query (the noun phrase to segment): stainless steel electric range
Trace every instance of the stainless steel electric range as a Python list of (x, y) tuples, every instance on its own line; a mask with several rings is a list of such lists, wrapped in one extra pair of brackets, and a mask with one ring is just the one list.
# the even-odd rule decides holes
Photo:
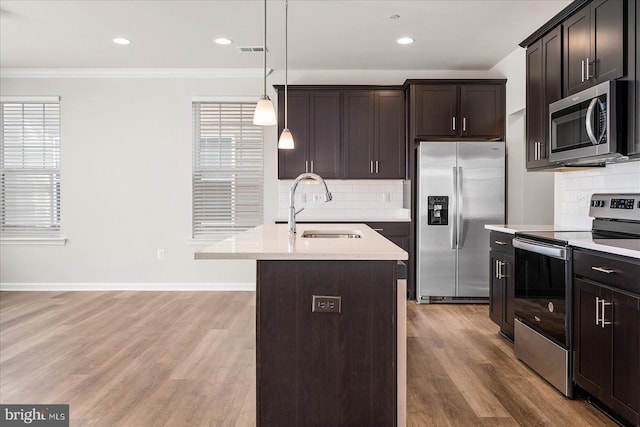
[(627, 194), (592, 194), (588, 215), (593, 218), (592, 229), (587, 231), (518, 232), (513, 240), (515, 251), (515, 309), (514, 348), (516, 355), (566, 396), (572, 397), (573, 391), (571, 378), (572, 366), (572, 273), (572, 241), (587, 240), (612, 242), (621, 239), (640, 239), (640, 193)]

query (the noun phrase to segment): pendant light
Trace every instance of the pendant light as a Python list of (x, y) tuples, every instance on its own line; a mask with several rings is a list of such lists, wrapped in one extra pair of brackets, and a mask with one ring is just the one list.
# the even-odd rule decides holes
[(278, 143), (278, 149), (294, 149), (294, 141), (291, 133), (288, 127), (288, 0), (285, 0), (285, 109), (284, 113), (285, 119), (284, 128), (280, 136)]
[(258, 101), (254, 113), (253, 122), (255, 125), (266, 126), (275, 125), (277, 122), (274, 105), (273, 104), (266, 92), (266, 83), (267, 75), (266, 71), (267, 43), (267, 0), (264, 0), (264, 32), (263, 55), (263, 94)]

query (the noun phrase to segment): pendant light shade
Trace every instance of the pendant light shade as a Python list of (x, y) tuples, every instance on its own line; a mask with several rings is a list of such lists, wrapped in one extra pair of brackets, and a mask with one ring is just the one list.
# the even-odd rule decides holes
[(277, 124), (275, 109), (273, 104), (269, 97), (265, 94), (259, 99), (254, 112), (253, 121), (254, 125), (268, 126)]
[(293, 137), (288, 127), (288, 0), (285, 0), (285, 115), (285, 125), (278, 142), (278, 149), (294, 149), (295, 147)]
[(295, 147), (293, 137), (289, 129), (285, 128), (282, 132), (279, 139), (278, 144), (278, 149), (294, 149)]
[(264, 32), (263, 55), (263, 93), (256, 106), (254, 113), (253, 121), (254, 125), (267, 126), (277, 124), (277, 120), (274, 105), (266, 93), (266, 83), (267, 75), (266, 71), (267, 43), (267, 0), (264, 0)]

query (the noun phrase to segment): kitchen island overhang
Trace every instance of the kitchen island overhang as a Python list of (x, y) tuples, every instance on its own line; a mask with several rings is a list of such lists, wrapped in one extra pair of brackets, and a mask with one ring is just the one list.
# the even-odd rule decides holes
[(267, 224), (259, 226), (196, 252), (195, 259), (257, 259), (256, 312), (257, 426), (292, 425), (406, 425), (406, 280), (398, 280), (398, 262), (408, 259), (408, 253), (366, 225), (351, 224), (299, 224), (296, 234), (288, 233), (286, 224)]

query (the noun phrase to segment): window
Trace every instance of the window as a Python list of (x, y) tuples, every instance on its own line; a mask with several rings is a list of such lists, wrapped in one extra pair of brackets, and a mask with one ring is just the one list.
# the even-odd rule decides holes
[(255, 103), (193, 102), (193, 175), (192, 179), (193, 195), (193, 223), (192, 238), (197, 239), (220, 240), (263, 223), (263, 128), (252, 124)]
[(0, 121), (0, 237), (8, 239), (19, 239), (58, 238), (60, 230), (60, 142), (59, 97), (0, 97), (1, 112)]

